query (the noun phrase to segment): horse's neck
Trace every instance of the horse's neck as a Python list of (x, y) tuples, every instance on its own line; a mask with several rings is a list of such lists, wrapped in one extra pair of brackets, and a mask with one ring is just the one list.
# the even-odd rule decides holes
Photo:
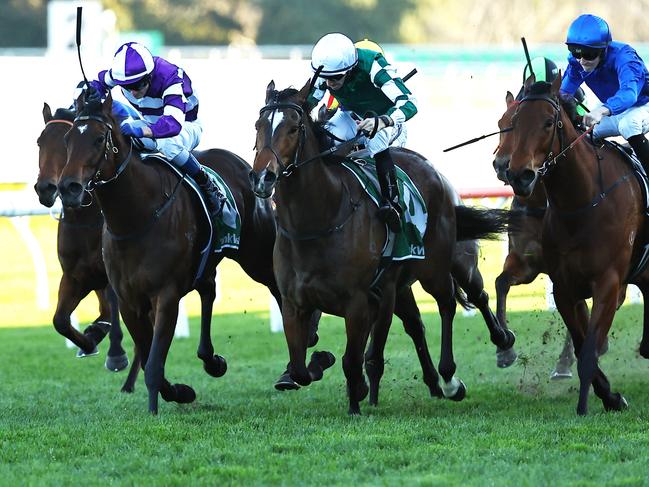
[(298, 233), (312, 233), (320, 231), (334, 223), (339, 212), (342, 200), (343, 182), (334, 173), (334, 168), (327, 166), (322, 159), (318, 159), (296, 170), (291, 176), (286, 178), (277, 186), (275, 195), (279, 223), (283, 227)]
[[(583, 139), (557, 159), (556, 166), (550, 169), (549, 175), (545, 178), (544, 183), (550, 205), (568, 211), (582, 208), (590, 203), (601, 190), (599, 183), (599, 162), (597, 156), (589, 145)], [(579, 136), (574, 130), (568, 129), (564, 135), (564, 149)], [(570, 122), (564, 122), (564, 128)]]
[(108, 227), (114, 234), (130, 234), (141, 230), (149, 221), (152, 217), (157, 201), (153, 196), (153, 186), (158, 187), (160, 183), (159, 178), (155, 178), (153, 172), (143, 164), (137, 154), (132, 153), (132, 159), (121, 174), (115, 179), (108, 183), (97, 188), (98, 198)]

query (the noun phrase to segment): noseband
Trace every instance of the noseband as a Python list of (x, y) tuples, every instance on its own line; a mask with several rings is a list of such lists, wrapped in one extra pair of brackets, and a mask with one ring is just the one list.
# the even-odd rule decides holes
[[(90, 120), (100, 122), (106, 129), (104, 136), (105, 141), (104, 154), (104, 160), (108, 161), (110, 153), (118, 154), (119, 150), (118, 147), (114, 144), (112, 134), (113, 126), (103, 118), (95, 115), (84, 115), (75, 118), (74, 123), (78, 121), (86, 121)], [(130, 148), (126, 158), (118, 167), (114, 175), (106, 180), (101, 180), (100, 177), (101, 168), (99, 164), (95, 173), (90, 179), (87, 185), (86, 191), (91, 192), (97, 187), (107, 184), (117, 179), (124, 170), (130, 161), (132, 153), (133, 147), (132, 139), (130, 139)]]

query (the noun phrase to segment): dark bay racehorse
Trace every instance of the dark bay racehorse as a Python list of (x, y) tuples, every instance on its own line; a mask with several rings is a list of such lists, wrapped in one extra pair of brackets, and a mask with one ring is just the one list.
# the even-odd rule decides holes
[[(255, 162), (250, 177), (257, 196), (268, 198), (274, 192), (279, 229), (274, 253), (275, 271), (284, 303), (283, 318), (290, 359), (289, 372), (297, 383), (308, 386), (315, 374), (306, 366), (307, 318), (316, 308), (345, 318), (347, 345), (343, 360), (351, 415), (360, 413), (359, 402), (366, 397), (368, 390), (363, 374), (363, 353), (370, 331), (375, 335), (364, 360), (371, 363), (375, 356), (381, 357), (392, 314), (402, 307), (420, 319), (410, 286), (416, 279), (437, 300), (442, 322), (442, 349), (439, 369), (441, 377), (440, 384), (444, 397), (461, 399), (465, 392), (464, 385), (456, 378), (452, 347), (452, 323), (456, 305), (451, 268), (457, 228), (463, 238), (474, 239), (503, 228), (500, 221), (478, 217), (479, 212), (463, 207), (455, 207), (452, 195), (432, 166), (416, 153), (403, 149), (394, 151), (395, 160), (418, 185), (428, 209), (427, 231), (424, 237), (426, 259), (395, 263), (385, 271), (380, 302), (371, 298), (370, 286), (377, 272), (387, 229), (376, 217), (376, 208), (351, 173), (335, 162), (341, 159), (322, 157), (322, 136), (306, 111), (305, 102), (309, 89), (308, 83), (300, 91), (289, 89), (277, 92), (272, 81), (267, 88), (266, 103), (256, 124), (257, 134)], [(499, 330), (502, 344), (514, 338)]]
[[(514, 194), (511, 208), (521, 212), (520, 225), (515, 232), (508, 232), (508, 254), (504, 263), (502, 272), (496, 279), (495, 284), (497, 296), (497, 317), (502, 326), (507, 326), (506, 310), (507, 296), (512, 286), (532, 283), (540, 273), (546, 273), (541, 246), (541, 235), (547, 200), (545, 188), (542, 184), (537, 184), (530, 195), (524, 198)], [(500, 141), (495, 153), (493, 165), (499, 179), (506, 183), (513, 143), (512, 132), (502, 132), (500, 136)], [(563, 349), (551, 375), (552, 379), (572, 378), (571, 366), (574, 361), (574, 350), (569, 332), (566, 330)], [(512, 118), (519, 104), (510, 91), (506, 93), (506, 110), (497, 124), (501, 130), (511, 128)], [(498, 351), (497, 362), (498, 367), (507, 367), (515, 361), (516, 355), (513, 348), (507, 351)]]
[(250, 190), (247, 175), (251, 167), (236, 155), (224, 150), (210, 150), (199, 155), (199, 160), (215, 168), (232, 191), (241, 217), (241, 234), (239, 250), (227, 249), (211, 256), (203, 276), (193, 283), (201, 252), (205, 245), (207, 222), (202, 220), (198, 199), (182, 184), (175, 173), (159, 164), (143, 163), (139, 155), (115, 127), (111, 112), (112, 100), (109, 96), (104, 103), (78, 101), (78, 116), (66, 138), (68, 157), (58, 187), (65, 206), (78, 205), (85, 191), (94, 188), (93, 194), (98, 200), (106, 219), (106, 225), (103, 237), (104, 256), (109, 278), (118, 295), (123, 318), (142, 356), (151, 412), (158, 412), (158, 391), (166, 401), (191, 402), (196, 397), (193, 389), (183, 384), (171, 384), (164, 378), (164, 365), (173, 334), (180, 298), (194, 287), (201, 296), (201, 332), (198, 355), (210, 375), (217, 377), (225, 373), (226, 363), (222, 357), (213, 355), (213, 347), (210, 336), (211, 316), (215, 290), (214, 278), (216, 265), (225, 256), (235, 259), (253, 279), (266, 285), (281, 305), (281, 298), (274, 280), (271, 256), (275, 233), (271, 204), (258, 202)]
[[(100, 341), (109, 333), (110, 344), (105, 364), (106, 368), (113, 371), (123, 370), (128, 364), (128, 359), (121, 345), (122, 335), (116, 297), (108, 282), (101, 254), (101, 236), (103, 224), (103, 217), (96, 201), (92, 200), (86, 206), (66, 209), (58, 225), (57, 252), (62, 271), (58, 295), (58, 300), (53, 322), (56, 330), (74, 343), (86, 354), (92, 353)], [(49, 105), (44, 104), (43, 115), (45, 126), (37, 141), (39, 148), (39, 172), (37, 181), (34, 187), (41, 203), (47, 207), (52, 207), (58, 194), (57, 183), (67, 157), (62, 138), (72, 125), (75, 113), (61, 108), (52, 115)], [(81, 300), (93, 291), (97, 294), (100, 315), (81, 333), (71, 326), (70, 316)]]
[[(513, 118), (513, 144), (508, 179), (516, 194), (525, 197), (529, 196), (537, 184), (543, 184), (547, 190), (548, 202), (542, 235), (542, 250), (548, 273), (554, 284), (554, 296), (557, 307), (572, 337), (577, 357), (580, 388), (577, 414), (586, 414), (590, 384), (606, 410), (623, 410), (628, 404), (621, 394), (612, 392), (608, 380), (598, 365), (597, 349), (604, 344), (619, 303), (620, 292), (627, 280), (637, 285), (647, 301), (649, 286), (649, 273), (645, 270), (638, 275), (634, 270), (641, 254), (645, 237), (645, 221), (641, 190), (630, 165), (618, 151), (608, 146), (594, 146), (574, 128), (566, 109), (572, 108), (559, 99), (561, 76), (551, 84), (534, 82), (533, 77), (525, 82), (525, 94)], [(646, 318), (640, 349), (641, 356), (649, 357), (649, 329)], [(593, 298), (590, 316), (585, 299)]]

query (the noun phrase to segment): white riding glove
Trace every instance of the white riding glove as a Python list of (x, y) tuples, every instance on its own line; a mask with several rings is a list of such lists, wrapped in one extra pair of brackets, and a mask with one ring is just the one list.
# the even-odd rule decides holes
[(381, 130), (387, 127), (395, 125), (393, 119), (387, 115), (382, 115), (378, 117), (366, 118), (360, 122), (357, 127), (357, 133), (363, 131), (367, 133), (369, 138), (373, 137)]
[(590, 127), (599, 123), (604, 116), (608, 116), (611, 112), (607, 107), (603, 106), (599, 106), (584, 115), (583, 120), (584, 125)]

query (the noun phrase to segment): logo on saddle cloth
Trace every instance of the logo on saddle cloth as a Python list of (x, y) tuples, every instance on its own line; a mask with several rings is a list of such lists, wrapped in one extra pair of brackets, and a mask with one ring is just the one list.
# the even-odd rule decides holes
[[(222, 252), (226, 248), (238, 249), (240, 244), (241, 224), (241, 218), (236, 205), (236, 202), (230, 189), (221, 177), (209, 167), (204, 167), (209, 176), (219, 189), (226, 197), (221, 215), (215, 223), (212, 239), (216, 239), (212, 247), (214, 253)], [(192, 190), (202, 202), (203, 210), (206, 221), (210, 222), (211, 220), (204, 202), (202, 193), (194, 181), (187, 177), (184, 178), (186, 186)], [(183, 173), (160, 154), (143, 154), (143, 159), (150, 160), (155, 160), (166, 165), (180, 177), (183, 178)]]
[[(399, 204), (404, 209), (402, 221), (402, 232), (393, 236), (394, 240), (390, 254), (393, 260), (424, 259), (425, 255), (423, 239), (426, 230), (427, 212), (425, 203), (420, 193), (408, 175), (397, 166), (395, 166), (400, 198)], [(342, 166), (352, 172), (370, 198), (378, 208), (381, 200), (380, 189), (376, 173), (376, 167), (374, 159), (370, 158), (355, 158), (342, 161)], [(387, 238), (384, 250), (384, 255), (390, 242)]]

